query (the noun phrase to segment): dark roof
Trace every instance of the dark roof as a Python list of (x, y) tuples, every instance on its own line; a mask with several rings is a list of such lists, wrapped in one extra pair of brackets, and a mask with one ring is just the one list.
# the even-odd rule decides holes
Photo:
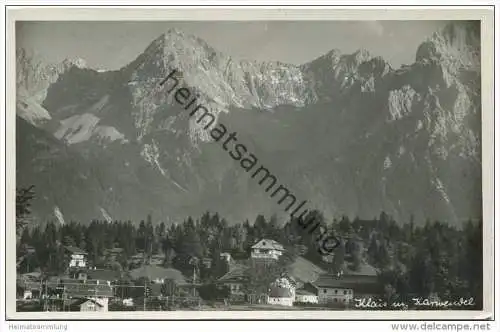
[(50, 284), (57, 284), (68, 277), (64, 276), (48, 276), (46, 279), (46, 281)]
[(120, 248), (114, 248), (112, 249), (106, 249), (103, 251), (103, 255), (107, 257), (118, 257), (118, 256), (123, 254), (124, 253), (124, 249)]
[(103, 306), (103, 305), (96, 301), (91, 299), (85, 298), (76, 298), (71, 301), (70, 306), (80, 306), (85, 303), (87, 302), (91, 302), (101, 307)]
[(286, 288), (272, 287), (269, 294), (269, 297), (278, 298), (285, 298), (292, 297), (292, 293), (290, 289)]
[(21, 279), (29, 281), (38, 280), (42, 279), (41, 278), (41, 273), (39, 272), (33, 272), (29, 273), (21, 274), (20, 277)]
[(16, 285), (26, 290), (38, 290), (42, 287), (41, 286), (40, 282), (35, 281), (31, 280), (23, 279), (17, 279), (16, 277)]
[(129, 272), (130, 276), (134, 279), (138, 279), (142, 277), (147, 278), (150, 280), (161, 279), (173, 279), (176, 283), (180, 284), (187, 283), (185, 278), (180, 271), (172, 268), (163, 268), (158, 266), (152, 265), (144, 265), (140, 267)]
[(72, 283), (77, 282), (79, 281), (74, 279), (67, 277), (69, 276), (52, 276), (54, 277), (49, 277), (49, 279), (47, 280), (49, 284), (55, 285), (59, 285), (65, 283)]
[(357, 271), (350, 268), (346, 268), (344, 274), (344, 275), (361, 276), (370, 276), (374, 277), (377, 276), (377, 269), (372, 266), (371, 265), (363, 262)]
[(88, 254), (85, 251), (77, 247), (71, 246), (65, 246), (65, 249), (69, 251), (74, 254)]
[(157, 253), (159, 254), (154, 254), (150, 256), (153, 258), (165, 258), (166, 255), (162, 253)]
[(64, 284), (66, 295), (73, 297), (113, 297), (113, 290), (112, 286), (111, 286), (106, 283), (101, 283), (97, 284), (93, 283), (75, 283), (73, 280), (73, 283), (66, 283)]
[(284, 250), (283, 246), (281, 244), (274, 240), (265, 239), (261, 239), (261, 240), (252, 246), (252, 249), (272, 249), (282, 251)]
[(232, 266), (230, 271), (229, 271), (224, 275), (218, 279), (218, 282), (237, 282), (246, 281), (248, 277), (247, 271), (249, 267), (245, 266), (236, 264)]
[(91, 270), (83, 271), (87, 273), (88, 278), (93, 279), (103, 280), (112, 281), (119, 280), (121, 277), (121, 273), (120, 271), (116, 271), (104, 269), (101, 269), (97, 270)]
[(288, 265), (287, 270), (288, 274), (296, 280), (303, 282), (303, 283), (316, 281), (321, 274), (327, 273), (322, 269), (311, 262), (302, 257), (298, 256), (292, 263)]
[(146, 254), (144, 253), (138, 253), (130, 257), (131, 260), (136, 260), (141, 259), (141, 260), (145, 258), (146, 256)]
[(315, 287), (320, 288), (339, 288), (352, 289), (359, 292), (374, 293), (378, 292), (379, 285), (377, 279), (375, 278), (366, 279), (362, 277), (348, 276), (342, 275), (340, 276), (328, 274), (320, 276), (316, 281), (312, 283)]
[(297, 290), (296, 291), (296, 295), (317, 295), (304, 289), (299, 289)]

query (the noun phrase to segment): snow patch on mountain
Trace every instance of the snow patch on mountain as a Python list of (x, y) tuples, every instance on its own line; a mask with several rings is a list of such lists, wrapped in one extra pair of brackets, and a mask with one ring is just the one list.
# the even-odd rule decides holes
[(54, 214), (56, 218), (61, 226), (65, 224), (64, 216), (63, 215), (59, 207), (57, 206), (55, 206), (54, 209)]
[(168, 175), (167, 174), (167, 173), (162, 167), (159, 160), (159, 155), (160, 157), (158, 146), (154, 140), (153, 139), (151, 144), (147, 143), (143, 144), (143, 148), (141, 151), (141, 155), (147, 162), (158, 170), (164, 176)]
[(98, 113), (103, 110), (103, 109), (108, 102), (109, 100), (109, 95), (105, 95), (97, 102), (91, 106), (89, 110), (87, 110), (87, 112), (92, 113)]
[(101, 213), (104, 218), (108, 223), (112, 223), (113, 221), (113, 219), (109, 214), (104, 208), (100, 207), (100, 209)]
[(94, 115), (89, 113), (85, 113), (80, 115), (75, 115), (60, 122), (60, 126), (54, 134), (56, 138), (63, 140), (69, 144), (75, 144), (90, 140), (92, 137), (96, 137), (102, 140), (111, 142), (119, 140), (124, 143), (127, 142), (123, 134), (113, 127), (107, 126), (98, 126), (100, 119)]
[(35, 126), (38, 126), (49, 121), (51, 117), (48, 111), (37, 103), (27, 97), (22, 97), (18, 96), (16, 103), (16, 114)]

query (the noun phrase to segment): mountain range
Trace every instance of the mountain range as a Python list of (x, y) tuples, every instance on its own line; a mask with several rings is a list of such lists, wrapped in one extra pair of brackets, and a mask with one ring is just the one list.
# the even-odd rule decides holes
[(240, 60), (218, 51), (197, 37), (172, 29), (158, 37), (133, 61), (119, 70), (107, 71), (88, 68), (83, 59), (69, 59), (57, 64), (47, 64), (23, 49), (17, 49), (16, 158), (16, 186), (35, 185), (37, 197), (33, 204), (33, 216), (40, 220), (76, 221), (86, 223), (93, 219), (140, 221), (150, 212), (155, 220), (173, 222), (208, 211), (218, 212), (230, 221), (254, 220), (257, 214), (283, 214), (283, 210), (208, 134), (158, 83), (174, 69), (182, 73), (182, 80), (199, 96), (197, 100), (208, 108), (249, 147), (264, 165), (301, 200), (306, 200), (329, 218), (342, 216), (371, 218), (385, 211), (401, 222), (435, 220), (458, 224), (465, 220), (480, 218), (482, 214), (481, 181), (481, 128), (480, 27), (477, 22), (453, 22), (424, 41), (417, 49), (414, 63), (394, 70), (384, 59), (362, 50), (347, 55), (335, 49), (304, 65)]

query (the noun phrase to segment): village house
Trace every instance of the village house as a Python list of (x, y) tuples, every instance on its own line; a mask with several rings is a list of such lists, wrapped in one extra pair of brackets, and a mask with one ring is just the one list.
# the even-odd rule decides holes
[(28, 273), (23, 274), (16, 279), (16, 291), (17, 297), (25, 300), (37, 298), (41, 295), (40, 294), (41, 284), (40, 273), (36, 272)]
[(273, 286), (272, 286), (269, 293), (267, 300), (268, 305), (269, 304), (276, 305), (288, 306), (292, 306), (295, 301), (295, 295), (291, 288), (284, 288)]
[(23, 294), (23, 300), (33, 299), (33, 294), (31, 290), (25, 290)]
[(356, 270), (345, 268), (341, 273), (335, 274), (323, 274), (315, 281), (304, 285), (304, 289), (317, 295), (319, 304), (330, 304), (347, 306), (352, 304), (354, 297), (359, 298), (377, 296), (380, 290), (378, 282), (376, 269), (368, 264), (364, 263)]
[(222, 286), (226, 286), (230, 291), (230, 296), (229, 296), (231, 300), (243, 300), (246, 294), (244, 290), (246, 285), (248, 282), (248, 275), (246, 272), (248, 267), (241, 265), (233, 265), (231, 269), (227, 273), (217, 280), (217, 285)]
[(279, 258), (284, 252), (284, 248), (281, 244), (274, 240), (262, 239), (251, 247), (251, 257), (255, 259), (271, 259), (278, 260)]
[[(108, 311), (109, 299), (114, 297), (114, 290), (109, 281), (91, 280), (87, 280), (84, 282), (77, 282), (70, 280), (67, 282), (63, 282), (63, 296), (66, 302), (70, 302), (64, 305), (71, 307), (75, 300), (79, 300), (84, 306), (82, 311)], [(90, 300), (95, 304), (89, 303), (85, 302)]]
[(121, 254), (122, 255), (124, 253), (124, 249), (122, 248), (113, 248), (109, 249), (105, 249), (103, 253), (104, 257), (106, 261), (111, 262), (117, 261)]
[(146, 263), (146, 254), (143, 252), (138, 252), (138, 253), (130, 257), (128, 261), (131, 266), (135, 267), (140, 266)]
[(172, 268), (164, 268), (159, 266), (153, 265), (144, 265), (140, 267), (130, 271), (129, 272), (130, 277), (134, 280), (145, 278), (154, 283), (165, 283), (166, 280), (171, 280), (175, 281), (179, 285), (185, 285), (187, 282), (185, 278), (179, 270)]
[(87, 269), (73, 269), (73, 270), (69, 272), (69, 277), (76, 280), (82, 281), (87, 279)]
[(295, 260), (288, 265), (286, 269), (286, 275), (292, 277), (295, 283), (296, 288), (302, 288), (304, 284), (316, 281), (319, 277), (321, 275), (327, 272), (303, 257), (297, 256)]
[(291, 277), (285, 274), (278, 278), (271, 284), (267, 300), (267, 304), (279, 305), (292, 306), (295, 301), (295, 293), (296, 285), (295, 280)]
[(40, 294), (40, 286), (39, 284), (37, 288), (30, 287), (27, 283), (23, 283), (22, 281), (17, 280), (16, 285), (16, 297), (20, 299), (26, 300), (30, 300), (35, 298), (39, 296)]
[(352, 265), (345, 268), (342, 272), (343, 278), (349, 278), (354, 279), (360, 283), (369, 284), (377, 283), (378, 275), (377, 269), (370, 265), (363, 261), (357, 269), (353, 269)]
[(80, 311), (103, 312), (107, 311), (107, 306), (103, 305), (102, 303), (92, 299), (83, 298), (79, 298), (71, 301), (69, 305), (70, 309), (70, 311)]
[(96, 280), (102, 283), (106, 283), (110, 284), (118, 281), (121, 279), (123, 272), (106, 269), (73, 269), (69, 274), (70, 278), (84, 283), (88, 280)]
[(121, 271), (118, 271), (106, 269), (93, 269), (87, 271), (87, 279), (90, 280), (104, 280), (111, 283), (119, 281), (122, 278), (123, 274)]
[(148, 263), (151, 265), (162, 265), (165, 260), (165, 254), (161, 253), (157, 253), (159, 254), (153, 254), (149, 259)]
[[(309, 261), (301, 257), (297, 257), (292, 263), (288, 265), (286, 271), (282, 273), (280, 277), (275, 280), (270, 286), (275, 286), (279, 288), (288, 288), (292, 296), (292, 300), (294, 300), (294, 294), (296, 289), (301, 288), (306, 283), (317, 280), (320, 275), (326, 272)], [(231, 301), (248, 299), (246, 300), (251, 303), (269, 303), (270, 288), (267, 293), (259, 294), (251, 294), (247, 293), (247, 287), (249, 280), (248, 266), (234, 263), (230, 267), (230, 269), (227, 273), (217, 280), (217, 285), (222, 286), (226, 286), (230, 291), (230, 299)], [(272, 304), (278, 304), (289, 300), (278, 298), (271, 298)], [(279, 293), (282, 291), (274, 291)]]
[(210, 269), (213, 263), (211, 258), (208, 258), (206, 257), (201, 259), (201, 264), (205, 267), (203, 268)]
[(122, 303), (123, 305), (128, 307), (132, 307), (134, 306), (134, 302), (132, 298), (124, 298), (126, 299), (122, 299)]
[(70, 259), (69, 264), (69, 268), (83, 268), (87, 266), (87, 253), (83, 250), (79, 248), (72, 246), (67, 246), (66, 245), (65, 250), (69, 256)]
[(310, 292), (304, 289), (297, 289), (295, 293), (295, 302), (300, 303), (306, 303), (317, 304), (318, 302), (318, 296), (312, 292)]
[(220, 258), (224, 260), (229, 264), (231, 263), (232, 259), (231, 254), (226, 252), (222, 252), (224, 253), (220, 253)]
[(54, 276), (47, 279), (43, 284), (42, 292), (39, 297), (44, 300), (44, 310), (57, 311), (108, 311), (108, 305), (109, 299), (113, 297), (113, 288), (107, 281), (66, 279), (60, 276)]
[(351, 284), (346, 282), (340, 277), (336, 275), (327, 274), (321, 276), (315, 282), (308, 284), (304, 285), (304, 290), (308, 291), (316, 295), (318, 299), (318, 303), (323, 304), (330, 304), (347, 305), (353, 301), (354, 295), (354, 290)]

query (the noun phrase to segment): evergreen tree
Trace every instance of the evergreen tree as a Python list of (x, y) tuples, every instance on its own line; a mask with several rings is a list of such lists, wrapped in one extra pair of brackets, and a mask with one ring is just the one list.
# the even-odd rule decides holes
[(344, 215), (341, 219), (338, 226), (341, 233), (341, 234), (346, 235), (352, 234), (353, 232), (353, 228), (350, 221), (348, 217)]
[(333, 261), (332, 272), (335, 274), (339, 273), (345, 269), (345, 256), (346, 252), (345, 247), (345, 241), (342, 239), (340, 239), (340, 243), (338, 247), (334, 249), (334, 257)]
[(16, 188), (16, 235), (20, 235), (22, 231), (28, 222), (28, 217), (31, 213), (31, 207), (32, 201), (35, 197), (34, 189), (34, 185), (27, 188)]
[(184, 254), (190, 255), (196, 257), (202, 257), (203, 251), (203, 247), (201, 246), (201, 242), (199, 236), (196, 231), (193, 219), (189, 217), (186, 223), (183, 236), (182, 237), (182, 243), (180, 252)]
[(377, 257), (378, 266), (384, 268), (390, 266), (392, 262), (392, 259), (391, 254), (389, 250), (387, 241), (382, 241), (378, 248)]
[(144, 220), (141, 220), (137, 233), (136, 242), (136, 247), (141, 250), (146, 251), (146, 239), (147, 235), (146, 224)]
[(282, 233), (280, 228), (276, 214), (273, 214), (271, 217), (267, 226), (266, 234), (269, 239), (277, 241), (280, 239)]
[(256, 218), (254, 225), (254, 234), (256, 238), (255, 240), (258, 241), (263, 238), (267, 238), (267, 230), (268, 228), (266, 219), (262, 215), (258, 215)]
[(352, 248), (352, 254), (353, 262), (352, 266), (353, 270), (358, 271), (359, 271), (363, 262), (363, 254), (364, 250), (363, 246), (361, 242), (354, 242)]
[(211, 259), (212, 259), (212, 263), (210, 271), (210, 278), (214, 281), (218, 279), (224, 275), (229, 271), (229, 266), (226, 260), (221, 258), (220, 254), (222, 253), (218, 250), (214, 250), (212, 254)]
[(152, 218), (151, 214), (148, 214), (147, 219), (147, 221), (145, 227), (144, 244), (145, 242), (145, 254), (146, 252), (148, 257), (151, 257), (153, 253), (153, 249), (155, 240), (154, 231), (154, 227), (152, 223)]

